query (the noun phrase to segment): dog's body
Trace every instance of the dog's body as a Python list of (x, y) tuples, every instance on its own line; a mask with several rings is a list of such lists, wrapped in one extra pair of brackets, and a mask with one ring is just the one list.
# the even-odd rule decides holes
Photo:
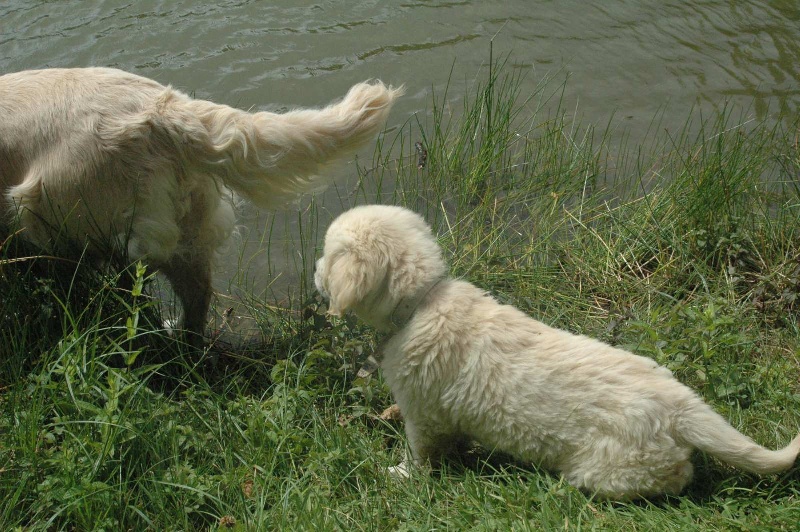
[[(766, 475), (791, 468), (800, 449), (800, 435), (784, 450), (769, 451), (738, 432), (689, 389), (653, 361), (588, 338), (548, 327), (510, 306), (500, 304), (484, 292), (465, 281), (448, 279), (440, 250), (428, 226), (420, 216), (398, 207), (368, 206), (345, 211), (328, 228), (323, 257), (318, 261), (315, 281), (319, 290), (330, 299), (329, 311), (336, 315), (351, 309), (369, 324), (386, 331), (396, 331), (383, 348), (382, 372), (405, 418), (408, 441), (414, 462), (437, 461), (456, 440), (473, 439), (486, 446), (560, 472), (571, 484), (605, 498), (623, 499), (679, 492), (692, 478), (691, 452), (695, 447), (743, 470)], [(393, 469), (403, 474), (405, 464)]]
[(300, 110), (282, 114), (250, 113), (190, 97), (154, 81), (112, 68), (31, 70), (0, 76), (0, 210), (7, 224), (21, 228), (26, 237), (47, 250), (68, 243), (101, 258), (119, 252), (134, 260), (143, 258), (166, 274), (184, 307), (184, 327), (191, 332), (202, 334), (211, 294), (211, 263), (215, 252), (233, 230), (234, 216), (228, 188), (261, 207), (274, 207), (320, 187), (323, 181), (316, 177), (326, 165), (352, 153), (378, 134), (399, 91), (380, 83), (355, 85), (340, 103), (318, 110)]

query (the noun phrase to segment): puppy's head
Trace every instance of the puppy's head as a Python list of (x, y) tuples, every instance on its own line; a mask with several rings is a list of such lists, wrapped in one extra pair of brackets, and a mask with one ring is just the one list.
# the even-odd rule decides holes
[(400, 207), (372, 205), (354, 208), (342, 214), (332, 222), (326, 233), (323, 256), (316, 263), (315, 286), (329, 301), (329, 314), (340, 316), (350, 309), (366, 322), (380, 329), (390, 329), (391, 312), (403, 298), (412, 297), (446, 273), (446, 268), (438, 245), (429, 227), (419, 215)]

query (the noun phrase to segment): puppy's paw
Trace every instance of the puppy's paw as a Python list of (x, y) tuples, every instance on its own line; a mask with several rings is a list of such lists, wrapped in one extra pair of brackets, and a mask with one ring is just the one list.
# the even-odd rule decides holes
[(404, 460), (398, 465), (387, 468), (387, 471), (391, 477), (398, 479), (405, 479), (410, 478), (410, 465), (408, 461)]

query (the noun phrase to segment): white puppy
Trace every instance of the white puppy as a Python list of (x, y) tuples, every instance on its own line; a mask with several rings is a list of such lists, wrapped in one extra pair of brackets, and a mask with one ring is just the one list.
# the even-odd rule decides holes
[[(554, 329), (495, 299), (467, 282), (448, 278), (441, 251), (430, 229), (419, 215), (402, 208), (386, 206), (363, 206), (345, 212), (332, 222), (326, 234), (323, 257), (318, 260), (314, 283), (329, 302), (329, 312), (335, 316), (350, 310), (377, 329), (393, 332), (383, 349), (382, 372), (405, 418), (407, 436), (414, 463), (436, 462), (454, 441), (467, 438), (561, 473), (571, 484), (604, 498), (623, 499), (679, 492), (692, 479), (691, 450), (697, 448), (741, 469), (762, 475), (790, 469), (800, 449), (800, 435), (781, 451), (768, 451), (737, 431), (690, 390), (655, 362), (589, 338)], [(402, 473), (407, 466), (403, 463), (394, 471)]]
[(134, 260), (143, 258), (167, 275), (184, 307), (184, 328), (201, 336), (211, 296), (211, 264), (214, 253), (231, 233), (235, 221), (227, 187), (261, 207), (275, 207), (321, 187), (324, 181), (316, 177), (327, 164), (351, 154), (381, 131), (393, 102), (401, 91), (378, 83), (354, 85), (341, 102), (318, 110), (299, 110), (281, 114), (265, 112), (250, 113), (190, 97), (154, 81), (111, 68), (29, 70), (0, 77), (0, 214), (8, 225), (24, 228), (23, 234), (45, 249), (88, 246), (89, 253), (102, 259), (115, 252)]

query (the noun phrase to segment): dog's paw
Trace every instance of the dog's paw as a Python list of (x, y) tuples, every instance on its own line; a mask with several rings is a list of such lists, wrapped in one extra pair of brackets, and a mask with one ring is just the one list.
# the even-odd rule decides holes
[(408, 461), (405, 460), (398, 465), (387, 468), (387, 471), (391, 477), (398, 479), (405, 479), (410, 478), (410, 465)]
[(171, 338), (175, 337), (178, 329), (179, 323), (179, 319), (175, 318), (168, 318), (163, 320), (162, 326), (166, 334)]

